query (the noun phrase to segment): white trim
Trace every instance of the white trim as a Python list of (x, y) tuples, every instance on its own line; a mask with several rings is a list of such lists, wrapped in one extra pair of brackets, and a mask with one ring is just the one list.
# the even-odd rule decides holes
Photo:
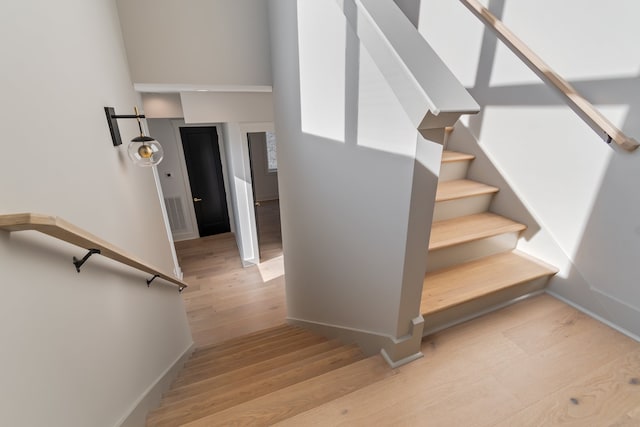
[(431, 328), (425, 327), (423, 331), (423, 337), (433, 334), (465, 322), (499, 310), (524, 300), (541, 294), (545, 292), (545, 289), (541, 289), (518, 297), (499, 304), (493, 305), (487, 308), (462, 317), (438, 326)]
[[(578, 310), (599, 321), (628, 337), (640, 343), (640, 337), (629, 331), (604, 318), (587, 309), (580, 305), (575, 303), (560, 295), (548, 289), (547, 288), (546, 293), (563, 302)], [(606, 296), (606, 294), (599, 292), (601, 295)]]
[(180, 131), (181, 127), (215, 127), (218, 140), (218, 144), (227, 206), (228, 215), (230, 223), (231, 232), (235, 232), (236, 224), (232, 206), (232, 202), (229, 185), (229, 174), (226, 161), (226, 154), (224, 145), (224, 141), (220, 134), (219, 123), (187, 123), (182, 119), (170, 119), (174, 131), (185, 194), (189, 198), (186, 202), (188, 214), (190, 221), (190, 231), (173, 236), (175, 241), (195, 239), (200, 237), (196, 220), (195, 210), (191, 201), (193, 197), (186, 164)]
[(181, 234), (184, 236), (191, 236), (183, 240), (196, 239), (200, 237), (199, 235), (195, 213), (195, 210), (191, 202), (192, 196), (190, 184), (186, 166), (186, 162), (182, 145), (180, 130), (181, 125), (184, 124), (184, 119), (170, 119), (171, 123), (174, 130), (176, 146), (180, 164), (180, 168), (184, 190), (184, 193), (189, 199), (185, 201), (187, 211), (190, 224), (188, 232)]
[(174, 241), (167, 212), (158, 171), (156, 166), (152, 167), (154, 181), (157, 189), (161, 213), (165, 227), (166, 232), (172, 258), (174, 265), (173, 274), (179, 279), (183, 279), (183, 273), (180, 266), (175, 248)]
[[(164, 199), (164, 197), (157, 166), (152, 166), (152, 173), (159, 201), (161, 213), (165, 227), (171, 255), (174, 266), (173, 267), (173, 275), (179, 279), (183, 279), (183, 273), (179, 264), (175, 247), (172, 233)], [(150, 135), (147, 122), (145, 120), (142, 124), (147, 135)]]
[[(251, 248), (252, 257), (247, 259), (242, 260), (244, 268), (251, 265), (260, 263), (260, 255), (257, 228), (254, 205), (255, 204), (254, 193), (251, 170), (251, 165), (249, 155), (249, 146), (248, 133), (259, 132), (274, 132), (274, 122), (258, 122), (254, 123), (240, 123), (242, 161), (244, 170), (250, 172), (244, 176), (249, 176), (248, 185), (248, 189), (245, 201), (249, 215)], [(239, 205), (242, 202), (238, 200)]]
[(186, 361), (191, 355), (195, 347), (193, 342), (189, 347), (175, 359), (173, 363), (149, 386), (131, 406), (125, 415), (114, 425), (120, 427), (136, 427), (145, 425), (146, 415), (152, 410), (159, 407), (163, 393), (167, 391)]
[(421, 358), (425, 356), (422, 352), (418, 352), (412, 355), (406, 357), (397, 361), (392, 361), (388, 355), (385, 349), (383, 348), (380, 353), (385, 361), (389, 364), (391, 368), (397, 368), (404, 365)]
[(268, 85), (219, 85), (197, 84), (155, 84), (135, 83), (134, 88), (137, 92), (146, 93), (168, 93), (191, 92), (196, 92), (200, 91), (205, 92), (272, 92), (272, 86)]
[(412, 329), (408, 335), (396, 338), (390, 335), (322, 322), (306, 320), (291, 317), (287, 317), (287, 322), (310, 330), (324, 336), (338, 339), (344, 343), (356, 343), (361, 349), (365, 355), (370, 356), (380, 353), (390, 366), (395, 367), (408, 363), (422, 356), (421, 350), (422, 330), (424, 323), (421, 315), (412, 320)]

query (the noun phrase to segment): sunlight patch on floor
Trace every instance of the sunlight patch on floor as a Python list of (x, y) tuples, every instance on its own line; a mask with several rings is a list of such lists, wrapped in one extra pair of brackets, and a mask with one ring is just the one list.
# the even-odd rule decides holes
[(283, 255), (277, 257), (261, 263), (258, 266), (263, 282), (267, 282), (282, 276), (284, 275), (284, 268)]

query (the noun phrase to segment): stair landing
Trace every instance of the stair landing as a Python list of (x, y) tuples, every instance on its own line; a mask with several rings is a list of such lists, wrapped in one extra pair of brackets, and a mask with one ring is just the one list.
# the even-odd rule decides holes
[(196, 351), (164, 397), (159, 408), (151, 412), (147, 419), (147, 425), (155, 427), (172, 426), (268, 425), (281, 421), (381, 380), (395, 373), (380, 355), (366, 358), (356, 345), (345, 345), (294, 326), (284, 325), (234, 339)]

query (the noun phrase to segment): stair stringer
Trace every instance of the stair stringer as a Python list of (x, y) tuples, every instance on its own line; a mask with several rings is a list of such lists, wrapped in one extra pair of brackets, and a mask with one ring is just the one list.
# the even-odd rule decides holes
[(458, 122), (448, 141), (448, 149), (465, 152), (476, 156), (468, 171), (468, 177), (500, 187), (500, 191), (491, 203), (490, 210), (527, 225), (527, 230), (522, 233), (517, 244), (517, 249), (558, 267), (559, 272), (549, 280), (545, 292), (566, 302), (582, 312), (603, 322), (634, 340), (639, 341), (640, 331), (637, 320), (639, 311), (624, 302), (601, 291), (586, 279), (575, 264), (573, 259), (561, 246), (536, 213), (535, 209), (527, 204), (526, 197), (518, 193), (517, 189), (512, 187), (508, 179), (501, 170), (500, 165), (495, 163), (490, 154), (483, 149), (474, 135), (464, 124)]

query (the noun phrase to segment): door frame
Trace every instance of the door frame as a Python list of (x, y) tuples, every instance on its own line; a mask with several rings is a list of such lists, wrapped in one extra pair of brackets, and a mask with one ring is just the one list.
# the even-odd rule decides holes
[(254, 258), (250, 260), (243, 260), (244, 266), (260, 263), (260, 250), (258, 241), (257, 224), (254, 207), (255, 205), (251, 166), (249, 154), (249, 144), (248, 133), (261, 132), (274, 132), (274, 122), (257, 122), (255, 123), (240, 123), (241, 145), (244, 168), (248, 172), (248, 188), (245, 195), (245, 202), (247, 207), (251, 207), (248, 211), (249, 218), (250, 236), (252, 251)]
[[(220, 148), (223, 144), (217, 126), (204, 126), (200, 127), (186, 126), (180, 126), (181, 143), (185, 157), (186, 172), (190, 178), (191, 198), (191, 204), (194, 209), (197, 222), (197, 228), (201, 237), (231, 232), (231, 223), (228, 203), (227, 190), (224, 180), (224, 171), (222, 167), (224, 156)], [(211, 216), (214, 203), (224, 204), (224, 209), (216, 209), (215, 218)], [(209, 203), (209, 213), (207, 216), (202, 210), (205, 203)], [(205, 174), (213, 171), (216, 177), (212, 182)], [(201, 197), (201, 203), (195, 204), (196, 197)], [(190, 153), (188, 162), (186, 158), (186, 152)], [(208, 162), (204, 163), (204, 158), (209, 158)], [(206, 140), (200, 139), (206, 134)], [(212, 150), (210, 157), (207, 150)], [(200, 148), (194, 151), (196, 145)]]
[(231, 232), (235, 233), (235, 219), (233, 214), (232, 201), (230, 197), (229, 183), (228, 178), (229, 174), (227, 168), (225, 148), (220, 131), (221, 123), (187, 123), (182, 119), (170, 119), (174, 132), (181, 172), (185, 195), (189, 197), (188, 203), (185, 203), (190, 223), (190, 232), (180, 236), (180, 240), (196, 239), (200, 237), (196, 218), (195, 209), (191, 201), (193, 197), (191, 190), (191, 185), (189, 179), (180, 131), (180, 127), (215, 127), (217, 132), (222, 172)]

